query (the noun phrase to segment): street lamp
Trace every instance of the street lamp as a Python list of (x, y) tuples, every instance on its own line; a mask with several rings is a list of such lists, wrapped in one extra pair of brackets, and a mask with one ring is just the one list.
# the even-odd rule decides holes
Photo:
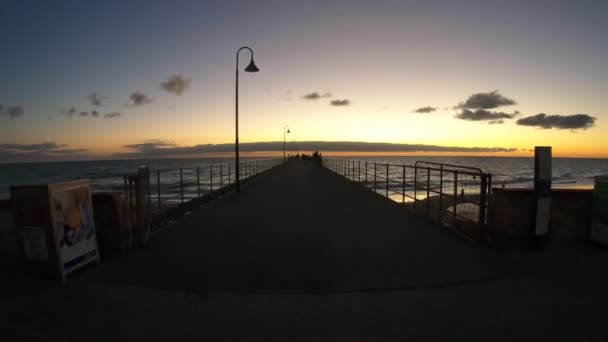
[(235, 138), (235, 175), (236, 179), (235, 186), (237, 193), (240, 189), (240, 182), (239, 147), (239, 139), (238, 132), (239, 134), (238, 123), (238, 111), (239, 105), (238, 99), (239, 69), (239, 53), (244, 49), (250, 50), (251, 58), (249, 65), (244, 69), (247, 72), (258, 72), (259, 70), (254, 62), (252, 49), (248, 47), (242, 47), (237, 50), (236, 57), (236, 71), (235, 104), (235, 129), (236, 133)]
[[(284, 156), (284, 164), (286, 161), (286, 133), (290, 133), (289, 126), (285, 126), (283, 127), (284, 139), (284, 144), (283, 148)], [(287, 131), (285, 130), (287, 127)]]

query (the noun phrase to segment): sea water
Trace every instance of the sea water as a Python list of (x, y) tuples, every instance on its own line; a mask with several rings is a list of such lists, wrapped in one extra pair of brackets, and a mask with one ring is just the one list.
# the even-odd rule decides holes
[[(9, 198), (9, 185), (38, 184), (52, 183), (85, 178), (94, 178), (93, 191), (121, 190), (123, 186), (122, 175), (135, 173), (139, 165), (148, 165), (152, 169), (153, 181), (156, 169), (171, 170), (185, 169), (183, 176), (191, 193), (193, 189), (194, 171), (199, 166), (204, 180), (208, 165), (233, 161), (226, 158), (189, 158), (182, 159), (122, 160), (55, 162), (12, 164), (0, 164), (0, 199)], [(414, 165), (416, 161), (425, 161), (452, 164), (480, 168), (483, 172), (492, 174), (494, 187), (501, 186), (523, 188), (533, 186), (534, 158), (500, 157), (385, 157), (377, 156), (375, 157), (339, 157), (339, 158), (381, 163)], [(592, 188), (594, 175), (608, 174), (608, 159), (553, 158), (553, 188), (571, 187), (580, 188)], [(162, 172), (163, 194), (175, 196), (179, 193), (180, 171)], [(228, 174), (225, 166), (223, 171), (226, 179)], [(97, 178), (103, 176), (114, 176), (107, 178)]]

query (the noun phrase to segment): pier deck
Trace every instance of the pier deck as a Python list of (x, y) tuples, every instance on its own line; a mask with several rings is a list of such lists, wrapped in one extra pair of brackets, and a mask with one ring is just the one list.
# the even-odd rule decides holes
[(1, 299), (7, 314), (0, 323), (11, 327), (7, 341), (48, 336), (47, 340), (107, 340), (131, 338), (151, 340), (312, 340), (496, 340), (581, 339), (602, 336), (602, 312), (608, 303), (607, 254), (602, 251), (561, 246), (536, 254), (521, 252), (497, 252), (469, 244), (442, 227), (419, 218), (398, 205), (311, 163), (295, 161), (273, 169), (245, 186), (241, 193), (229, 195), (193, 212), (155, 236), (149, 248), (105, 260), (101, 266), (89, 268), (70, 277), (66, 287), (21, 278), (4, 283)]

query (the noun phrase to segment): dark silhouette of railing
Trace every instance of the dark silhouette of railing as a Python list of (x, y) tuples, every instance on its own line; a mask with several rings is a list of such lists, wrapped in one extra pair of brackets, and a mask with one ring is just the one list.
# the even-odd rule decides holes
[(418, 161), (413, 165), (381, 163), (361, 160), (333, 159), (324, 158), (323, 163), (325, 167), (383, 196), (400, 203), (404, 206), (434, 221), (451, 228), (468, 239), (482, 243), (486, 240), (486, 218), (488, 194), (491, 187), (492, 176), (478, 168), (447, 164)]
[[(236, 179), (235, 166), (234, 162), (226, 162), (222, 163), (210, 164), (192, 168), (158, 169), (151, 171), (151, 193), (152, 201), (155, 205), (155, 211), (160, 212), (166, 207), (184, 203), (187, 201), (194, 199), (234, 186)], [(259, 160), (249, 160), (239, 162), (240, 167), (239, 172), (241, 182), (245, 180), (278, 165), (283, 163), (283, 159), (263, 159)]]
[[(91, 181), (92, 192), (120, 192), (127, 203), (130, 214), (131, 225), (151, 221), (151, 217), (161, 215), (169, 209), (182, 205), (193, 200), (228, 191), (235, 186), (236, 179), (234, 162), (225, 162), (223, 163), (207, 164), (189, 168), (157, 169), (140, 168), (138, 172), (103, 175), (88, 177)], [(247, 160), (239, 162), (241, 183), (246, 180), (283, 163), (283, 159), (271, 159)]]

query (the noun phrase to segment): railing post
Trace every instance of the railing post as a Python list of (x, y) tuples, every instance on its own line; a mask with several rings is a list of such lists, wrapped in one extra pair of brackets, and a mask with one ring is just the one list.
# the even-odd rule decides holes
[(232, 164), (228, 163), (228, 185), (232, 184), (231, 183), (231, 169), (230, 165)]
[(386, 164), (386, 197), (389, 198), (389, 164)]
[(151, 189), (151, 177), (150, 170), (147, 166), (147, 180), (148, 190), (147, 188), (148, 194), (148, 207), (150, 211), (150, 215), (152, 215), (152, 204)]
[(213, 165), (212, 163), (209, 167), (210, 181), (210, 192), (213, 192)]
[(427, 167), (427, 175), (426, 194), (426, 214), (428, 218), (430, 215), (430, 167)]
[(123, 175), (123, 182), (124, 184), (123, 189), (125, 198), (128, 198), (128, 192), (129, 194), (128, 187), (128, 177), (127, 175)]
[(405, 194), (406, 188), (405, 184), (406, 180), (406, 166), (404, 165), (402, 165), (402, 204), (406, 203), (405, 202)]
[(440, 223), (442, 222), (442, 218), (443, 214), (442, 210), (443, 206), (443, 165), (440, 165), (440, 176), (439, 195), (439, 204), (438, 219)]
[(352, 162), (349, 160), (348, 159), (346, 165), (347, 163), (346, 175), (347, 179), (349, 179), (350, 181), (351, 175), (351, 171), (352, 173), (351, 166)]
[(365, 165), (365, 187), (367, 187), (368, 181), (368, 163), (366, 160)]
[(220, 190), (223, 186), (223, 164), (218, 165), (220, 166)]
[(418, 180), (417, 182), (418, 174), (418, 167), (415, 163), (414, 168), (414, 208), (415, 210), (417, 206), (417, 202)]
[(359, 184), (361, 181), (361, 162), (359, 159), (358, 164), (358, 177), (357, 177)]
[(197, 197), (199, 197), (199, 199), (201, 195), (200, 190), (200, 167), (197, 167), (196, 171), (197, 177)]
[(180, 192), (181, 202), (183, 205), (184, 201), (184, 197), (183, 184), (183, 170), (180, 166)]
[(160, 176), (160, 170), (157, 170), (157, 200), (159, 214), (161, 211), (161, 195)]
[(374, 192), (377, 192), (377, 164), (375, 161), (374, 166)]
[(454, 198), (453, 209), (453, 219), (452, 226), (455, 227), (456, 225), (457, 208), (458, 202), (458, 172), (454, 171), (454, 185), (453, 194)]
[(478, 217), (480, 227), (479, 242), (481, 244), (483, 244), (486, 238), (486, 227), (485, 223), (486, 217), (487, 191), (488, 180), (486, 174), (481, 174), (481, 187), (479, 211), (479, 219)]

